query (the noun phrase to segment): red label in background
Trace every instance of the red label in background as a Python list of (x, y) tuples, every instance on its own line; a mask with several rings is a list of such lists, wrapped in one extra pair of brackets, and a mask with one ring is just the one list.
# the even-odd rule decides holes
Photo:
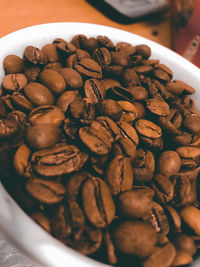
[(174, 24), (173, 34), (174, 50), (199, 67), (200, 67), (200, 0), (173, 0), (174, 21), (175, 25)]

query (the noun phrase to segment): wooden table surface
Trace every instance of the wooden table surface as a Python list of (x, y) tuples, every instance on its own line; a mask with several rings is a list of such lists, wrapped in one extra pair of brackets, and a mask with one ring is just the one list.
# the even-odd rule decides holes
[(121, 24), (112, 20), (103, 14), (97, 9), (85, 0), (15, 0), (0, 0), (0, 37), (14, 31), (25, 27), (43, 23), (56, 22), (83, 22), (99, 24), (110, 26), (125, 30), (142, 36), (150, 39), (168, 47), (171, 48), (170, 14), (170, 12), (167, 12), (161, 16), (156, 15), (149, 19), (141, 22), (134, 22), (127, 24)]

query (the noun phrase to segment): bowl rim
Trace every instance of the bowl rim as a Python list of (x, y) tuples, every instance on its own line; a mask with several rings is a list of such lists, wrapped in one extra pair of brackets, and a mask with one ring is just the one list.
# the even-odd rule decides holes
[[(55, 39), (55, 36), (59, 37), (64, 36), (66, 31), (66, 40), (70, 40), (70, 38), (79, 33), (84, 34), (89, 37), (100, 35), (108, 36), (115, 44), (118, 41), (124, 41), (134, 44), (145, 44), (151, 47), (152, 53), (151, 57), (160, 59), (160, 62), (166, 65), (173, 70), (178, 68), (176, 75), (177, 79), (181, 79), (187, 83), (188, 72), (191, 79), (190, 85), (197, 89), (200, 82), (200, 69), (170, 49), (141, 36), (113, 27), (90, 23), (76, 22), (53, 22), (49, 23), (39, 24), (19, 29), (0, 38), (0, 46), (2, 51), (0, 57), (0, 75), (2, 75), (2, 61), (6, 54), (13, 53), (11, 52), (14, 48), (15, 54), (21, 54), (23, 48), (28, 44), (27, 40), (32, 41), (32, 45), (44, 45), (50, 40)], [(68, 248), (52, 237), (39, 227), (16, 203), (10, 196), (4, 188), (0, 181), (0, 200), (2, 207), (0, 210), (0, 228), (17, 247), (28, 254), (30, 257), (44, 266), (53, 267), (59, 267), (70, 262), (70, 266), (74, 267), (78, 265), (81, 267), (94, 266), (109, 266), (104, 264), (100, 263), (80, 254), (72, 249)], [(59, 263), (54, 260), (56, 255), (60, 261)], [(25, 236), (28, 231), (30, 235), (30, 237)], [(15, 224), (13, 227), (13, 220), (15, 220)], [(37, 238), (34, 233), (37, 231)], [(29, 244), (31, 237), (31, 247)], [(38, 36), (38, 31), (41, 34)], [(16, 42), (19, 38), (19, 43)], [(17, 45), (14, 47), (13, 44)]]

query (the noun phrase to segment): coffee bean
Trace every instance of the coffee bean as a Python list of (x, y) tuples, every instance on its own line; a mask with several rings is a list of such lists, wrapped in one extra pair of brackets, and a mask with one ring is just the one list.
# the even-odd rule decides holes
[(94, 227), (102, 228), (111, 223), (114, 218), (115, 214), (115, 206), (109, 189), (106, 183), (101, 179), (96, 177), (91, 177), (93, 178), (89, 179), (84, 183), (82, 191), (82, 198), (84, 210), (88, 219), (92, 225), (96, 226)]
[(16, 55), (9, 55), (5, 57), (3, 61), (3, 66), (5, 73), (6, 74), (17, 73), (21, 73), (23, 71), (24, 65), (22, 58)]
[(39, 175), (46, 176), (51, 176), (49, 177), (65, 174), (80, 170), (87, 160), (88, 156), (84, 153), (80, 151), (77, 147), (73, 145), (62, 144), (58, 144), (54, 146), (54, 147), (42, 150), (39, 150), (33, 153), (31, 159), (31, 163), (34, 169)]
[(53, 204), (61, 202), (64, 197), (65, 192), (65, 188), (59, 183), (54, 181), (50, 181), (37, 178), (34, 178), (29, 180), (26, 183), (26, 189), (31, 196), (41, 203), (46, 204)]
[(31, 110), (28, 118), (29, 122), (33, 125), (40, 124), (52, 124), (58, 126), (60, 126), (63, 121), (65, 117), (63, 111), (62, 113), (61, 109), (56, 106), (52, 105), (44, 105)]
[(99, 80), (95, 79), (89, 79), (85, 82), (84, 87), (84, 89), (86, 97), (87, 97), (95, 104), (102, 101), (103, 100), (105, 96), (105, 92), (103, 87)]
[(30, 45), (30, 46), (25, 47), (24, 54), (24, 58), (30, 63), (34, 65), (43, 65), (47, 63), (47, 58), (43, 52), (44, 51), (42, 51), (38, 48)]
[(4, 77), (2, 81), (2, 86), (4, 90), (9, 92), (11, 93), (17, 91), (21, 91), (27, 84), (27, 79), (25, 75), (21, 73), (15, 73), (13, 74), (8, 74), (5, 76)]
[(52, 105), (54, 102), (54, 97), (50, 91), (47, 87), (37, 82), (30, 82), (25, 86), (24, 91), (26, 96), (32, 104), (37, 106), (48, 105)]
[(56, 144), (59, 138), (60, 134), (60, 129), (56, 126), (52, 124), (37, 124), (33, 126), (28, 128), (26, 132), (26, 140), (29, 146), (35, 149), (42, 149), (50, 147)]
[(119, 155), (112, 159), (106, 171), (106, 180), (108, 184), (112, 194), (115, 195), (119, 194), (121, 192), (131, 189), (133, 184), (133, 172), (130, 159), (126, 157)]
[(32, 219), (36, 222), (45, 230), (49, 233), (51, 233), (51, 230), (50, 221), (44, 213), (40, 212), (34, 212), (30, 215)]
[(77, 89), (81, 88), (83, 84), (83, 80), (81, 76), (78, 71), (75, 70), (71, 68), (62, 68), (60, 71), (60, 73), (63, 77), (66, 83), (67, 88), (70, 89)]
[(17, 173), (23, 177), (27, 177), (27, 178), (31, 177), (31, 167), (29, 159), (31, 154), (31, 149), (26, 145), (24, 144), (20, 146), (15, 153), (13, 160), (14, 167)]
[(43, 70), (39, 75), (40, 82), (50, 89), (51, 92), (58, 94), (62, 93), (66, 88), (66, 83), (62, 75), (60, 74), (56, 71), (48, 69), (49, 70), (45, 69), (47, 70)]
[(79, 62), (74, 65), (75, 69), (83, 76), (94, 78), (101, 79), (102, 77), (102, 69), (100, 65), (95, 61), (89, 58), (84, 58), (79, 61)]
[(144, 258), (150, 255), (151, 255), (152, 252), (156, 244), (157, 240), (156, 232), (148, 225), (146, 223), (139, 221), (126, 221), (122, 223), (114, 230), (113, 237), (114, 243), (118, 250), (122, 252), (127, 254), (131, 254)]
[(178, 173), (180, 169), (181, 165), (181, 161), (180, 157), (178, 153), (174, 151), (165, 151), (159, 156), (158, 161), (158, 170), (159, 170), (161, 174), (166, 175), (164, 176), (169, 177)]
[(160, 127), (152, 122), (144, 119), (139, 119), (141, 120), (137, 120), (135, 124), (136, 130), (142, 135), (146, 137), (149, 137), (155, 139), (153, 138), (157, 138), (161, 137), (162, 133), (162, 131)]
[(154, 192), (150, 187), (146, 186), (134, 186), (131, 190), (123, 192), (119, 195), (118, 202), (118, 208), (121, 215), (131, 219), (138, 218), (142, 218), (143, 216), (151, 210), (153, 198), (155, 193)]

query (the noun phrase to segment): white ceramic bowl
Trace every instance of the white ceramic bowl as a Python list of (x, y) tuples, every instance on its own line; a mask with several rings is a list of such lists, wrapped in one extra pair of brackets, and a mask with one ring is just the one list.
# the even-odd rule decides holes
[[(2, 64), (4, 57), (10, 54), (14, 54), (22, 56), (24, 49), (27, 45), (33, 45), (40, 48), (45, 44), (50, 42), (59, 37), (69, 41), (75, 34), (84, 34), (90, 37), (100, 35), (106, 35), (115, 43), (119, 41), (125, 41), (134, 45), (141, 44), (145, 44), (150, 46), (152, 50), (152, 58), (158, 59), (172, 69), (175, 79), (180, 79), (193, 86), (196, 90), (194, 97), (198, 108), (200, 108), (200, 70), (195, 66), (177, 54), (166, 48), (156, 43), (134, 34), (130, 33), (114, 28), (99, 25), (83, 23), (52, 23), (33, 26), (14, 32), (0, 39), (0, 82), (4, 74)], [(25, 253), (44, 266), (53, 267), (61, 267), (68, 266), (73, 267), (106, 266), (90, 259), (65, 246), (48, 234), (27, 216), (8, 194), (0, 182), (0, 201), (1, 205), (0, 212), (0, 227), (15, 245)]]

